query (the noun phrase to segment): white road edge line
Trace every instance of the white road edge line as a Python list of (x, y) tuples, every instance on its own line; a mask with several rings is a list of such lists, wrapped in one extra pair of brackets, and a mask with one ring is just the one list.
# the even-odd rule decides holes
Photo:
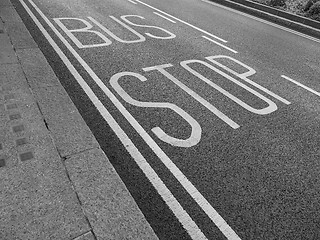
[(160, 14), (156, 12), (152, 12), (155, 14), (173, 23), (177, 23), (176, 22)]
[[(229, 240), (241, 240), (237, 234), (233, 230), (219, 214), (179, 169), (148, 134), (136, 120), (130, 114), (113, 94), (104, 84), (88, 65), (70, 45), (42, 12), (33, 2), (32, 0), (28, 0), (29, 2), (43, 19), (55, 33), (84, 68), (96, 83), (104, 92), (139, 134), (180, 183), (183, 187), (214, 223), (227, 238)], [(94, 93), (72, 65), (71, 63), (31, 11), (25, 3), (21, 0), (19, 0), (34, 21), (64, 62), (91, 100), (99, 110), (101, 114), (108, 123), (115, 127), (114, 130), (124, 145), (128, 144), (127, 149), (139, 166), (143, 166), (142, 170), (148, 175), (150, 171), (154, 171), (125, 133), (116, 122), (111, 115), (95, 95)], [(208, 240), (196, 224), (166, 187), (158, 176), (156, 181), (151, 177), (155, 176), (146, 175), (153, 185), (181, 223), (191, 237), (195, 240)], [(165, 187), (165, 191), (170, 193), (169, 197), (164, 194), (161, 189)], [(161, 188), (157, 185), (158, 181), (162, 183)], [(168, 198), (173, 199), (172, 203)], [(146, 170), (145, 166), (148, 166)]]
[(255, 20), (266, 24), (277, 28), (283, 30), (297, 35), (308, 39), (314, 41), (318, 43), (320, 43), (320, 40), (316, 38), (310, 36), (288, 28), (282, 26), (265, 20), (253, 16), (242, 12), (216, 3), (206, 0), (201, 0), (201, 1), (224, 9), (230, 11), (247, 17)]
[[(175, 215), (191, 237), (195, 240), (199, 239), (202, 240), (208, 240), (189, 215), (184, 209), (149, 164), (136, 147), (127, 135), (121, 128), (112, 116), (104, 106), (85, 81), (73, 66), (70, 61), (51, 37), (23, 0), (19, 0), (20, 2), (41, 31), (54, 49), (85, 92), (96, 107), (107, 123), (108, 123), (129, 153), (144, 173), (154, 187)], [(30, 0), (28, 1), (52, 28), (57, 34), (57, 30), (35, 4)], [(73, 48), (68, 50), (74, 52)], [(99, 81), (103, 84), (101, 80)]]
[(222, 47), (234, 53), (238, 53), (238, 52), (220, 43), (215, 41), (214, 40), (209, 38), (206, 36), (201, 36), (204, 38)]
[(170, 17), (187, 25), (199, 31), (208, 35), (221, 41), (225, 43), (229, 42), (225, 40), (210, 33), (202, 29), (197, 27), (182, 20), (167, 13), (154, 7), (147, 4), (139, 0), (135, 0), (138, 2), (152, 9), (162, 13)]
[(134, 4), (138, 4), (137, 3), (131, 0), (126, 0)]
[(320, 97), (320, 93), (312, 89), (311, 88), (304, 85), (284, 75), (281, 75), (281, 77), (301, 87)]

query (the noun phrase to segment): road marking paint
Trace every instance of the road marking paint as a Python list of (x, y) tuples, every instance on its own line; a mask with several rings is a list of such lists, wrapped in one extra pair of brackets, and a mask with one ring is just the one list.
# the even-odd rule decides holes
[[(54, 49), (82, 88), (103, 117), (113, 130), (129, 153), (139, 166), (157, 191), (181, 223), (193, 240), (208, 240), (186, 211), (185, 211), (177, 200), (142, 155), (127, 135), (118, 124), (91, 89), (86, 82), (77, 71), (69, 60), (42, 25), (29, 8), (24, 2), (23, 0), (19, 0), (20, 2)], [(169, 168), (176, 168), (173, 170), (180, 178), (187, 182), (184, 185), (190, 184), (191, 190), (197, 191), (194, 187), (188, 180), (163, 152), (160, 148), (157, 155), (161, 154), (161, 159), (165, 159), (166, 165)], [(73, 54), (75, 51), (62, 36), (37, 6), (33, 2), (32, 0), (28, 0), (29, 2), (51, 28), (66, 45)], [(89, 74), (94, 74), (94, 80), (99, 80), (99, 85), (103, 84), (104, 91), (106, 88), (100, 79), (90, 69)], [(154, 142), (152, 149), (156, 149), (158, 147)], [(80, 63), (84, 63), (86, 69), (88, 66), (82, 59)], [(202, 200), (201, 195), (196, 194), (196, 197)], [(145, 132), (144, 135), (148, 136), (153, 141), (151, 137)], [(204, 202), (204, 204), (208, 204), (207, 208), (209, 208), (209, 203)]]
[(155, 14), (173, 23), (177, 23), (176, 22), (160, 14), (156, 12), (152, 12)]
[(139, 0), (135, 0), (138, 2), (152, 9), (162, 13), (170, 17), (187, 25), (191, 27), (208, 35), (221, 41), (225, 43), (229, 42), (225, 40), (210, 33), (200, 28), (193, 25), (182, 20), (167, 13), (143, 2)]
[(137, 3), (131, 0), (126, 0), (134, 4), (138, 4)]
[(120, 17), (120, 18), (125, 21), (131, 25), (146, 28), (151, 28), (160, 30), (164, 32), (170, 36), (165, 37), (157, 36), (150, 33), (144, 33), (148, 36), (157, 39), (172, 39), (176, 37), (176, 35), (167, 30), (160, 27), (147, 25), (143, 25), (134, 23), (127, 19), (128, 17), (132, 18), (133, 17), (142, 19), (146, 19), (144, 17), (137, 15), (124, 15)]
[[(29, 2), (48, 25), (55, 33), (98, 85), (105, 93), (128, 121), (135, 129), (154, 152), (180, 183), (188, 193), (196, 202), (227, 238), (229, 240), (241, 240), (239, 237), (219, 214), (171, 160), (141, 126), (124, 107), (120, 102), (104, 84), (87, 64), (63, 37), (59, 32), (42, 12), (34, 3), (32, 0), (28, 0)], [(114, 119), (110, 120), (112, 117), (90, 88), (72, 65), (71, 63), (31, 11), (25, 3), (21, 0), (19, 0), (44, 35), (57, 52), (66, 65), (75, 76), (79, 76), (75, 79), (80, 80), (79, 83), (89, 96), (94, 104), (99, 107), (105, 117), (106, 121), (116, 126), (114, 130), (122, 137), (127, 135), (122, 131), (120, 132), (116, 131), (120, 128)], [(173, 207), (173, 203), (167, 200), (167, 197), (160, 194), (163, 198), (187, 231), (194, 240), (198, 240), (207, 239), (198, 227), (177, 201)], [(128, 137), (125, 139), (131, 143), (127, 148), (131, 150), (135, 147)], [(154, 185), (157, 190), (159, 189), (158, 185)], [(148, 179), (154, 183), (155, 183), (152, 178)], [(178, 206), (178, 210), (175, 209), (174, 206)], [(133, 154), (132, 150), (129, 154)]]
[(108, 29), (101, 24), (93, 18), (92, 17), (88, 17), (88, 19), (89, 19), (99, 27), (105, 32), (116, 40), (123, 43), (133, 43), (142, 42), (146, 41), (146, 38), (141, 34), (130, 27), (124, 23), (113, 16), (108, 16), (111, 18), (115, 21), (117, 22), (125, 28), (127, 29), (138, 37), (138, 39), (136, 40), (123, 40), (121, 39), (113, 33)]
[[(238, 60), (228, 56), (220, 55), (216, 55), (218, 56), (212, 56), (206, 57), (206, 59), (222, 68), (227, 71), (233, 74), (243, 80), (254, 86), (259, 89), (263, 91), (282, 102), (288, 105), (292, 103), (267, 89), (260, 85), (249, 79), (248, 78), (248, 77), (253, 75), (257, 72), (254, 69), (245, 64)], [(220, 58), (224, 58), (229, 59), (235, 62), (243, 67), (248, 69), (248, 72), (240, 73), (238, 73), (222, 64), (215, 60), (213, 59), (218, 59)]]
[(234, 53), (238, 53), (238, 52), (222, 44), (218, 42), (213, 40), (214, 39), (211, 39), (206, 36), (201, 36), (204, 38), (222, 47)]
[[(67, 35), (77, 46), (79, 48), (85, 48), (100, 47), (107, 46), (111, 44), (112, 44), (111, 40), (98, 31), (92, 30), (90, 30), (94, 27), (88, 22), (83, 19), (77, 18), (53, 18), (53, 19), (56, 23)], [(104, 42), (103, 43), (91, 44), (82, 44), (74, 34), (73, 35), (74, 31), (76, 33), (88, 33), (95, 34), (101, 38)], [(74, 29), (69, 29), (63, 24), (62, 20), (68, 20), (79, 21), (83, 23), (87, 27)]]
[(234, 129), (236, 129), (240, 127), (239, 125), (211, 104), (192, 90), (177, 79), (167, 71), (164, 68), (172, 66), (171, 64), (167, 64), (165, 65), (155, 66), (151, 67), (143, 68), (144, 71), (149, 72), (147, 71), (157, 70), (182, 89), (210, 111), (215, 115)]
[(294, 83), (299, 86), (307, 90), (316, 95), (320, 97), (320, 93), (312, 89), (311, 88), (304, 85), (284, 75), (281, 75), (281, 77), (293, 83)]
[(110, 77), (110, 84), (123, 99), (130, 104), (136, 106), (140, 107), (153, 108), (165, 108), (170, 109), (173, 111), (186, 121), (191, 127), (191, 133), (189, 138), (185, 139), (179, 139), (171, 136), (164, 132), (161, 128), (157, 126), (150, 130), (161, 140), (165, 142), (174, 146), (181, 147), (191, 147), (196, 145), (200, 142), (201, 138), (202, 130), (200, 125), (195, 119), (182, 109), (176, 105), (172, 103), (164, 102), (144, 102), (133, 99), (121, 86), (119, 83), (119, 78), (126, 76), (131, 76), (136, 78), (143, 82), (147, 81), (147, 78), (138, 73), (130, 72), (120, 72)]
[[(180, 63), (180, 65), (186, 69), (188, 71), (212, 87), (232, 100), (245, 109), (251, 112), (256, 114), (263, 115), (269, 114), (277, 110), (277, 105), (272, 101), (248, 86), (240, 82), (231, 76), (227, 74), (213, 66), (203, 61), (199, 60), (187, 60)], [(249, 92), (268, 104), (268, 107), (266, 107), (262, 109), (257, 109), (252, 107), (233, 95), (227, 91), (199, 73), (193, 69), (189, 66), (187, 65), (191, 63), (199, 63), (216, 72), (225, 78), (231, 81)]]
[[(299, 32), (277, 24), (264, 20), (242, 12), (222, 5), (205, 0), (201, 0), (201, 1), (224, 9), (230, 11), (247, 17), (255, 20), (266, 24), (277, 28), (283, 30), (297, 35), (308, 39), (314, 41), (318, 43), (320, 43), (320, 40), (318, 39), (307, 35)], [(281, 18), (280, 16), (279, 18)]]

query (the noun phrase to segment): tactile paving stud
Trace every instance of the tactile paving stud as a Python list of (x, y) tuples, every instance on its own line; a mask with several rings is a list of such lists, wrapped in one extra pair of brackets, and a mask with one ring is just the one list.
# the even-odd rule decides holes
[(9, 119), (12, 120), (16, 120), (21, 118), (21, 116), (18, 112), (17, 114), (13, 114), (9, 115)]
[(33, 153), (31, 152), (26, 152), (19, 155), (21, 161), (26, 161), (34, 158)]
[(5, 159), (0, 159), (0, 167), (5, 167), (6, 163), (5, 164)]
[(15, 103), (11, 104), (6, 105), (6, 109), (9, 110), (16, 109), (17, 108), (17, 104)]
[(17, 139), (16, 142), (16, 146), (19, 146), (27, 144), (27, 139), (25, 138), (19, 138), (21, 139)]
[(16, 125), (18, 126), (13, 126), (12, 129), (14, 133), (16, 133), (24, 131), (24, 125)]

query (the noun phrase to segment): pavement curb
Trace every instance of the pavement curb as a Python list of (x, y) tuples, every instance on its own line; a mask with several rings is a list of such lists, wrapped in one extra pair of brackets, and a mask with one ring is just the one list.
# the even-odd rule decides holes
[(240, 11), (275, 23), (294, 30), (311, 36), (320, 39), (320, 22), (297, 15), (292, 14), (284, 11), (251, 1), (245, 0), (208, 0)]

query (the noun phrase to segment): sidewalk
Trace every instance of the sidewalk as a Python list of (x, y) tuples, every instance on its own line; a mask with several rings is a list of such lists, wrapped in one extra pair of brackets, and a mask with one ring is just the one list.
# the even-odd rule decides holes
[(124, 185), (75, 107), (16, 12), (9, 0), (0, 0), (0, 240), (70, 240), (145, 239), (152, 240), (157, 238)]

